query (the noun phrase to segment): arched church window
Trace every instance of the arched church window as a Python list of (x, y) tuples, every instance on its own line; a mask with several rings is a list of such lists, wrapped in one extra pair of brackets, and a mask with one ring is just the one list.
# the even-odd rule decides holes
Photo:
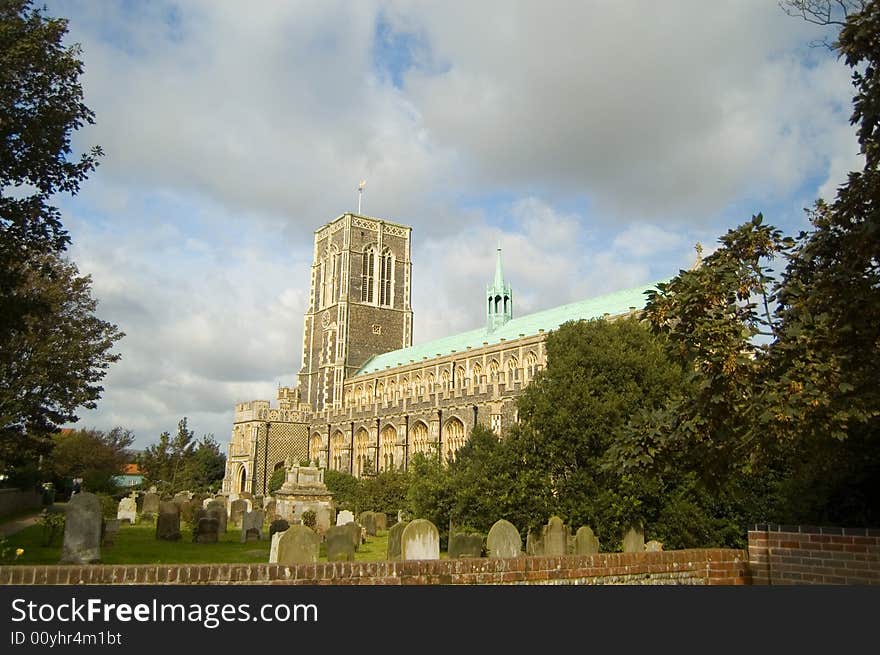
[(393, 470), (395, 466), (394, 459), (394, 454), (397, 432), (393, 425), (387, 425), (382, 430), (380, 438), (380, 465), (383, 471)]
[(519, 371), (517, 358), (513, 357), (507, 361), (508, 383), (511, 383), (519, 379), (518, 371)]
[(457, 367), (456, 372), (456, 385), (461, 388), (466, 388), (468, 381), (466, 377), (465, 370), (463, 367)]
[(473, 378), (474, 380), (474, 385), (477, 386), (481, 383), (482, 369), (481, 365), (479, 363), (475, 363), (472, 367)]
[(443, 451), (444, 449), (443, 457), (444, 461), (455, 458), (455, 453), (464, 445), (466, 440), (464, 424), (457, 417), (453, 417), (446, 422), (444, 428)]
[(382, 254), (380, 259), (379, 282), (379, 305), (386, 306), (392, 306), (393, 302), (392, 291), (393, 257), (389, 249), (385, 249)]
[(493, 359), (489, 364), (489, 376), (491, 382), (496, 382), (498, 378), (499, 366), (498, 361)]
[(410, 446), (409, 451), (411, 457), (417, 453), (422, 453), (428, 455), (430, 452), (431, 444), (429, 440), (429, 433), (427, 425), (423, 421), (418, 421), (410, 428)]
[(372, 302), (374, 297), (373, 292), (374, 280), (375, 250), (372, 248), (368, 248), (363, 252), (362, 277), (362, 291), (361, 300), (364, 302)]
[(443, 390), (448, 390), (450, 386), (450, 376), (448, 370), (443, 370), (441, 375), (442, 387)]

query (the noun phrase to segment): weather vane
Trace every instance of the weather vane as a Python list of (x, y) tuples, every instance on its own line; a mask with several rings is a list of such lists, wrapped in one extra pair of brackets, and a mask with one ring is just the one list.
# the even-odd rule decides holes
[(361, 180), (358, 185), (358, 215), (362, 214), (361, 213), (362, 199), (363, 192), (366, 184), (366, 180)]

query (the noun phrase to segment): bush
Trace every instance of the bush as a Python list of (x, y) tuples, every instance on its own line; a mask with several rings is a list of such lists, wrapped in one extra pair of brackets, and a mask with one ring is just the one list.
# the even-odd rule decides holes
[(268, 494), (274, 494), (282, 486), (286, 479), (286, 468), (281, 467), (273, 472), (268, 482)]
[(63, 535), (65, 527), (65, 514), (61, 511), (54, 511), (50, 508), (45, 508), (41, 513), (40, 524), (43, 530), (44, 540), (45, 546), (51, 547), (58, 537)]
[(102, 510), (102, 516), (106, 518), (117, 518), (118, 502), (112, 496), (106, 493), (101, 492), (94, 495), (100, 500)]

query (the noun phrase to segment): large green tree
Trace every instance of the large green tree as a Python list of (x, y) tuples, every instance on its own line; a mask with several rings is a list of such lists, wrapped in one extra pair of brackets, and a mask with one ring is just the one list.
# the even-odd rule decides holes
[(225, 474), (225, 458), (212, 435), (206, 435), (200, 440), (196, 440), (194, 431), (188, 429), (187, 418), (179, 420), (177, 433), (173, 436), (166, 431), (160, 435), (158, 442), (147, 447), (138, 457), (138, 464), (145, 473), (149, 484), (155, 484), (162, 493), (173, 493), (184, 490), (195, 491), (215, 491)]
[(43, 463), (43, 468), (52, 478), (58, 488), (66, 488), (73, 477), (82, 477), (84, 482), (84, 490), (94, 492), (113, 492), (116, 486), (112, 477), (123, 473), (124, 465), (132, 461), (131, 446), (134, 440), (133, 432), (117, 426), (108, 432), (89, 429), (58, 433), (53, 438), (55, 445), (50, 455)]
[[(720, 488), (741, 474), (760, 474), (773, 485), (765, 518), (794, 522), (874, 525), (880, 518), (880, 389), (877, 384), (880, 360), (880, 148), (880, 4), (848, 3), (842, 30), (833, 45), (852, 69), (855, 89), (851, 121), (856, 127), (865, 164), (863, 170), (851, 173), (831, 204), (818, 200), (810, 214), (811, 228), (790, 239), (763, 223), (760, 215), (721, 238), (721, 247), (695, 271), (684, 272), (651, 295), (645, 311), (655, 331), (669, 339), (670, 353), (688, 366), (696, 394), (676, 400), (632, 428), (617, 452), (619, 469), (626, 471), (656, 469), (684, 456), (687, 469), (713, 479)], [(771, 275), (775, 258), (782, 275)]]
[(71, 133), (94, 119), (84, 100), (79, 78), (82, 72), (79, 47), (63, 45), (68, 23), (63, 19), (49, 17), (26, 0), (0, 0), (0, 466), (7, 468), (29, 461), (51, 449), (50, 435), (61, 423), (76, 421), (76, 407), (92, 408), (103, 390), (100, 383), (109, 365), (119, 357), (110, 353), (113, 343), (123, 335), (115, 326), (95, 318), (89, 278), (79, 276), (75, 266), (62, 257), (70, 239), (62, 226), (60, 211), (51, 203), (58, 193), (75, 194), (102, 152), (96, 147), (76, 158), (71, 148)]

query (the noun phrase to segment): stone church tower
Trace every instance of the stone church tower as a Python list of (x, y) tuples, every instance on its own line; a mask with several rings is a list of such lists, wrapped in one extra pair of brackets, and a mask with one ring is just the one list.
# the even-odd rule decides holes
[(410, 227), (377, 219), (346, 213), (315, 232), (309, 304), (304, 319), (302, 365), (298, 378), (301, 402), (309, 405), (314, 412), (342, 407), (343, 381), (360, 369), (372, 356), (410, 346), (412, 342)]

